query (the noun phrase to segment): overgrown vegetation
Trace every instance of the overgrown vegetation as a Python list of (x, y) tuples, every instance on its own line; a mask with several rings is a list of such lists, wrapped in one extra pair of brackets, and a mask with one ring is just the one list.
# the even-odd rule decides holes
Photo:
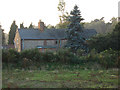
[(8, 68), (11, 64), (12, 66), (10, 67), (27, 68), (28, 68), (36, 66), (37, 68), (41, 68), (42, 63), (43, 64), (50, 63), (54, 64), (52, 63), (57, 63), (65, 65), (76, 65), (83, 66), (87, 65), (89, 66), (94, 63), (96, 63), (102, 67), (107, 68), (113, 68), (113, 67), (115, 68), (119, 66), (118, 64), (119, 60), (118, 53), (120, 53), (120, 50), (119, 52), (111, 49), (110, 50), (106, 50), (99, 53), (96, 52), (95, 49), (91, 50), (92, 51), (88, 54), (86, 54), (84, 50), (81, 50), (79, 49), (76, 54), (71, 52), (70, 49), (65, 49), (59, 50), (56, 52), (51, 52), (49, 51), (42, 53), (37, 49), (25, 50), (19, 53), (15, 50), (14, 49), (10, 49), (8, 50), (3, 50), (3, 68), (7, 66)]
[[(17, 52), (15, 49), (3, 50), (2, 56), (3, 68), (3, 88), (19, 88), (28, 87), (35, 88), (33, 87), (44, 88), (51, 88), (55, 87), (60, 88), (116, 88), (119, 86), (118, 83), (118, 69), (120, 66), (119, 64), (120, 60), (120, 54), (119, 56), (120, 50), (120, 42), (119, 44), (120, 36), (120, 22), (115, 26), (117, 20), (113, 18), (114, 22), (106, 24), (102, 17), (100, 20), (96, 19), (90, 23), (86, 23), (83, 25), (80, 25), (80, 22), (83, 20), (77, 6), (75, 6), (73, 11), (71, 11), (71, 15), (68, 15), (70, 14), (64, 12), (65, 7), (65, 3), (64, 0), (61, 0), (58, 6), (59, 11), (63, 13), (60, 17), (60, 23), (56, 25), (56, 27), (52, 26), (48, 26), (48, 28), (67, 28), (68, 23), (69, 24), (68, 29), (68, 43), (67, 43), (71, 49), (65, 48), (59, 50), (55, 52), (53, 52), (47, 51), (43, 53), (36, 49), (25, 50), (21, 52)], [(87, 45), (86, 46), (86, 41), (81, 35), (77, 34), (82, 31), (83, 26), (86, 28), (90, 29), (95, 28), (98, 33), (105, 33), (112, 32), (112, 33), (101, 35), (96, 36), (87, 41)], [(9, 44), (13, 44), (13, 39), (17, 25), (16, 26), (15, 21), (14, 20), (11, 26), (11, 30), (14, 30), (9, 32)], [(24, 27), (23, 22), (21, 25), (20, 23), (20, 28), (26, 28), (28, 27)], [(32, 22), (29, 27), (29, 28), (33, 28)], [(114, 25), (115, 29), (113, 31)], [(66, 20), (69, 18), (69, 21)], [(89, 51), (88, 49), (89, 46)]]
[[(98, 36), (94, 37), (90, 40), (88, 41), (88, 45), (90, 48), (89, 52), (87, 53), (86, 54), (85, 50), (79, 49), (74, 53), (71, 49), (66, 49), (64, 48), (59, 50), (55, 52), (45, 51), (47, 52), (42, 53), (37, 49), (35, 49), (25, 50), (19, 53), (16, 50), (12, 49), (7, 50), (3, 50), (2, 58), (3, 64), (3, 68), (7, 67), (27, 68), (33, 67), (40, 68), (42, 64), (50, 63), (54, 64), (57, 63), (65, 65), (71, 65), (86, 66), (90, 66), (95, 64), (96, 65), (105, 68), (118, 68), (119, 66), (120, 58), (119, 54), (120, 52), (120, 48), (118, 47), (119, 43), (118, 41), (120, 36), (120, 21), (116, 26), (112, 33), (104, 36)], [(89, 68), (91, 67), (86, 67)]]
[(91, 49), (95, 48), (98, 52), (99, 52), (110, 49), (110, 48), (117, 51), (120, 50), (120, 46), (119, 48), (120, 44), (119, 42), (120, 40), (120, 21), (115, 27), (115, 28), (112, 33), (111, 33), (104, 35), (99, 35), (92, 38), (88, 41), (89, 47)]
[[(27, 87), (31, 86), (31, 88), (36, 87), (44, 87), (42, 88), (49, 87), (60, 87), (71, 88), (75, 87), (80, 88), (87, 88), (85, 87), (92, 88), (116, 88), (119, 86), (118, 83), (118, 69), (116, 68), (119, 68), (120, 57), (119, 55), (120, 51), (119, 47), (115, 47), (118, 43), (117, 41), (120, 34), (119, 30), (120, 23), (118, 23), (115, 28), (113, 32), (113, 33), (103, 36), (97, 36), (88, 41), (88, 47), (89, 45), (90, 49), (88, 53), (85, 52), (85, 50), (79, 49), (74, 53), (71, 49), (64, 48), (54, 52), (47, 51), (43, 53), (36, 49), (25, 50), (21, 52), (17, 52), (15, 49), (3, 50), (2, 56), (3, 68), (3, 88), (5, 87), (11, 88), (13, 87), (18, 88), (23, 87)], [(108, 48), (107, 44), (108, 45), (110, 46)], [(113, 40), (117, 39), (116, 40), (116, 41)]]

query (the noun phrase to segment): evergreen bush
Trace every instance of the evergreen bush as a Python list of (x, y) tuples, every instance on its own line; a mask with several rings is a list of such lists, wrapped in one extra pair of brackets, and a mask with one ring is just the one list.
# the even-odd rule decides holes
[(98, 54), (98, 59), (99, 57), (98, 63), (99, 63), (103, 66), (107, 68), (118, 67), (119, 66), (118, 61), (118, 56), (119, 58), (118, 53), (120, 53), (120, 51), (115, 51), (111, 49), (110, 50), (106, 50)]
[(20, 53), (21, 58), (20, 56), (21, 60), (22, 59), (26, 58), (33, 61), (34, 62), (42, 62), (43, 60), (43, 53), (42, 53), (37, 49), (28, 49), (30, 50), (25, 50)]
[(73, 60), (74, 62), (76, 58), (74, 53), (71, 52), (70, 49), (60, 49), (59, 51), (58, 49), (56, 56), (57, 54), (57, 59), (60, 63), (61, 62), (65, 64), (68, 64), (72, 62)]
[(119, 45), (120, 47), (120, 41), (119, 43), (120, 39), (120, 21), (115, 27), (115, 28), (112, 33), (109, 33), (105, 35), (98, 35), (93, 37), (89, 40), (88, 41), (88, 45), (90, 49), (96, 48), (95, 49), (99, 52), (101, 52), (105, 50), (109, 50), (110, 48), (114, 50), (119, 51), (120, 49)]
[(2, 53), (2, 62), (5, 63), (16, 63), (16, 65), (19, 61), (19, 57), (20, 57), (19, 51), (18, 53), (15, 49), (10, 49), (8, 50), (3, 50)]
[(10, 50), (3, 50), (2, 57), (3, 65), (6, 65), (2, 67), (6, 68), (5, 67), (5, 66), (10, 67), (16, 67), (25, 68), (34, 67), (34, 66), (38, 68), (41, 68), (41, 65), (48, 65), (50, 62), (49, 68), (54, 68), (51, 66), (55, 63), (61, 64), (64, 65), (75, 65), (75, 64), (80, 66), (83, 65), (91, 66), (91, 64), (96, 63), (99, 65), (103, 66), (105, 68), (114, 68), (119, 67), (120, 56), (119, 55), (120, 51), (116, 51), (111, 49), (107, 50), (102, 51), (104, 52), (97, 53), (95, 49), (91, 50), (92, 51), (87, 54), (83, 55), (84, 51), (85, 50), (78, 50), (77, 53), (72, 53), (70, 49), (61, 49), (55, 52), (45, 51), (47, 52), (42, 53), (37, 49), (25, 50), (21, 52), (20, 53), (13, 49), (8, 49)]
[(53, 52), (49, 51), (47, 51), (42, 54), (43, 56), (44, 63), (45, 62), (55, 62), (56, 60), (56, 58)]

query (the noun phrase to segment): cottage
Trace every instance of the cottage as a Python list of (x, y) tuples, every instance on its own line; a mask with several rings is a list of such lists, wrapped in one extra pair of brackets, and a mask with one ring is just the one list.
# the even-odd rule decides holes
[[(38, 29), (18, 29), (16, 32), (15, 38), (14, 41), (14, 45), (15, 47), (19, 52), (26, 49), (37, 48), (38, 48), (43, 52), (48, 49), (49, 50), (57, 50), (59, 48), (63, 47), (66, 43), (67, 39), (65, 38), (66, 34), (65, 31), (66, 33), (66, 29), (46, 29), (44, 26), (44, 22), (39, 21), (38, 25)], [(83, 34), (85, 37), (86, 38), (90, 38), (88, 37), (92, 36), (96, 34), (96, 31), (94, 30), (84, 30)]]

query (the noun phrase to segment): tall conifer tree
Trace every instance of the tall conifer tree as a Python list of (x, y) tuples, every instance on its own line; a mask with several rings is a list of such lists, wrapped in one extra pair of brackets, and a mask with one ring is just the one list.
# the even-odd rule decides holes
[(33, 24), (31, 23), (29, 26), (30, 29), (34, 28)]
[(22, 24), (24, 23), (20, 24), (20, 29), (24, 29), (24, 24)]
[(18, 26), (17, 26), (15, 21), (14, 20), (10, 28), (9, 35), (9, 39), (8, 44), (14, 44), (14, 40), (16, 29), (17, 31)]
[(67, 40), (68, 38), (67, 45), (66, 46), (71, 48), (75, 53), (77, 49), (82, 48), (80, 49), (85, 49), (85, 40), (82, 35), (81, 33), (83, 32), (83, 29), (80, 23), (83, 19), (84, 20), (81, 15), (81, 14), (80, 10), (79, 10), (77, 5), (75, 5), (73, 10), (71, 11), (69, 19), (70, 23), (68, 26), (67, 35)]

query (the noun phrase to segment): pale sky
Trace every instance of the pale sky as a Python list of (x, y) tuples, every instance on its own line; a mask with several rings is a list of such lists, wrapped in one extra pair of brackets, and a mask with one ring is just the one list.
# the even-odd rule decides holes
[[(21, 23), (23, 22), (25, 27), (28, 27), (32, 21), (34, 26), (35, 24), (36, 26), (38, 25), (38, 21), (41, 19), (46, 25), (50, 24), (53, 25), (57, 25), (55, 24), (59, 23), (59, 13), (57, 8), (59, 1), (60, 0), (0, 0), (0, 23), (5, 31), (3, 32), (8, 33), (11, 25), (14, 19), (19, 28)], [(118, 17), (118, 1), (120, 1), (120, 0), (64, 0), (66, 3), (66, 11), (70, 12), (73, 8), (75, 4), (78, 5), (79, 8), (81, 12), (82, 17), (85, 19), (83, 22), (90, 22), (92, 20), (96, 19), (100, 19), (102, 17), (106, 17), (103, 19), (107, 22), (109, 22), (112, 17)]]

